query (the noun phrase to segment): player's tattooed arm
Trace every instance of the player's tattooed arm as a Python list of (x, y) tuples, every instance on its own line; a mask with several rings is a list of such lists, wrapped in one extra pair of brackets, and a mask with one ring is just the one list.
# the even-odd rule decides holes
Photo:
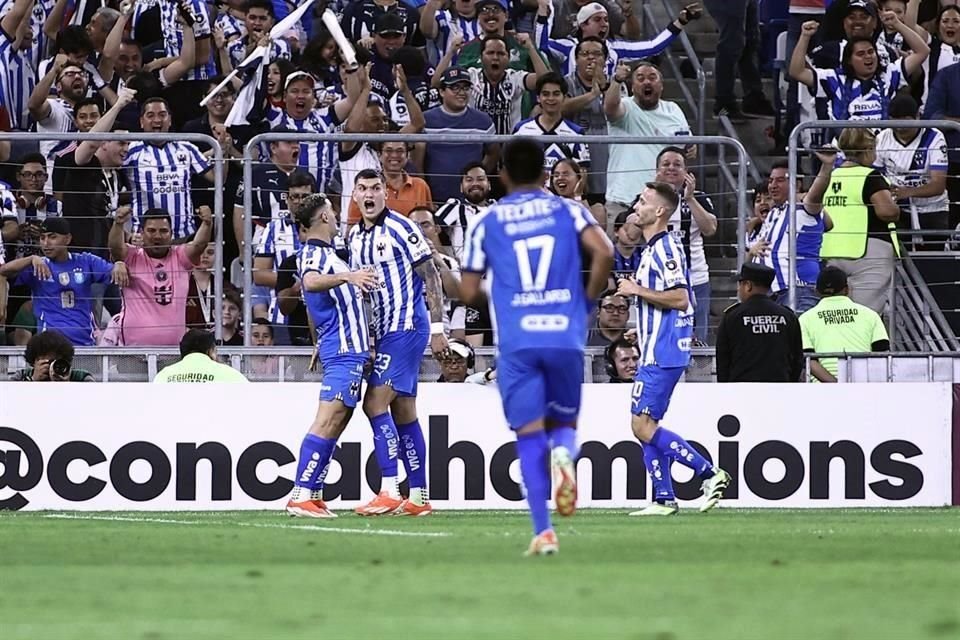
[(436, 358), (445, 357), (450, 349), (443, 331), (443, 292), (441, 278), (433, 259), (423, 262), (415, 268), (424, 282), (427, 302), (431, 325), (431, 336), (430, 340), (431, 350)]

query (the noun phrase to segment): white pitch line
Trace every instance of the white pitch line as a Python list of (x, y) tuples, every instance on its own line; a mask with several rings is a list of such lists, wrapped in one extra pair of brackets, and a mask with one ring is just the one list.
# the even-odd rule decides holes
[(426, 537), (430, 538), (449, 537), (454, 535), (448, 532), (422, 532), (385, 529), (365, 529), (312, 525), (291, 525), (275, 523), (230, 522), (218, 521), (183, 520), (161, 518), (116, 516), (99, 516), (72, 514), (46, 514), (40, 517), (51, 519), (64, 519), (98, 521), (103, 521), (190, 525), (215, 525), (298, 530), (339, 533), (347, 533), (365, 535), (377, 535), (399, 537)]

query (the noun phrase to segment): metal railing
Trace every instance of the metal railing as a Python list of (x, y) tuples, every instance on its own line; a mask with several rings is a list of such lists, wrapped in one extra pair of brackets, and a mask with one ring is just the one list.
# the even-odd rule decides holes
[[(498, 135), (424, 134), (296, 134), (278, 132), (261, 134), (254, 137), (246, 145), (243, 156), (243, 176), (244, 184), (252, 183), (253, 165), (252, 151), (264, 143), (275, 141), (339, 143), (374, 143), (386, 140), (409, 143), (450, 144), (504, 143), (513, 140), (514, 136)], [(244, 327), (252, 327), (253, 309), (250, 303), (253, 285), (253, 250), (252, 189), (246, 188), (244, 192), (243, 246), (241, 253), (243, 261)], [(691, 136), (682, 138), (684, 144), (729, 146), (733, 148), (739, 160), (736, 190), (739, 208), (743, 211), (747, 205), (747, 185), (745, 171), (746, 151), (742, 144), (734, 138), (718, 136)], [(646, 144), (667, 146), (676, 144), (678, 138), (672, 137), (588, 136), (550, 136), (549, 143), (558, 145), (595, 144), (615, 145), (620, 144), (641, 145)], [(244, 344), (249, 347), (251, 339), (251, 331), (244, 331)], [(637, 185), (638, 193), (643, 185)]]
[(214, 236), (215, 249), (214, 262), (214, 293), (217, 301), (214, 307), (215, 335), (218, 340), (222, 337), (223, 260), (223, 209), (224, 169), (222, 148), (216, 139), (208, 135), (192, 133), (132, 133), (112, 132), (94, 133), (64, 132), (58, 133), (6, 132), (0, 135), (1, 140), (15, 142), (64, 141), (77, 142), (90, 141), (109, 142), (113, 141), (140, 142), (166, 142), (175, 141), (198, 142), (208, 144), (213, 151), (214, 173), (214, 200), (213, 213), (215, 221)]

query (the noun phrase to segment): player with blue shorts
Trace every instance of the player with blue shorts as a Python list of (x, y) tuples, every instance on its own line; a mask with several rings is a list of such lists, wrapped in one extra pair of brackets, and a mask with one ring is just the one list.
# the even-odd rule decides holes
[[(476, 306), (485, 302), (480, 280), (487, 274), (490, 286), (489, 301), (495, 326), (497, 349), (497, 380), (506, 421), (517, 437), (517, 452), (535, 535), (526, 555), (546, 555), (558, 552), (558, 540), (552, 528), (548, 504), (553, 470), (555, 507), (560, 515), (573, 515), (576, 504), (575, 462), (578, 452), (576, 428), (580, 406), (588, 312), (605, 287), (613, 261), (612, 246), (584, 207), (543, 191), (544, 150), (536, 140), (520, 137), (504, 146), (501, 178), (510, 194), (471, 221), (466, 234), (460, 292), (463, 303)], [(583, 253), (589, 258), (589, 279), (585, 288), (580, 267)]]
[[(424, 516), (432, 512), (427, 490), (426, 447), (416, 408), (419, 369), (428, 343), (435, 357), (443, 359), (450, 354), (444, 332), (442, 283), (429, 246), (418, 225), (386, 207), (386, 186), (382, 175), (373, 170), (363, 170), (357, 173), (353, 194), (362, 216), (362, 221), (351, 229), (347, 240), (352, 268), (373, 268), (379, 283), (369, 293), (375, 356), (362, 408), (373, 428), (375, 451), (382, 475), (380, 492), (371, 502), (356, 509), (357, 514), (369, 516), (386, 514)], [(398, 457), (404, 465), (410, 488), (409, 496), (404, 500), (399, 494)]]
[(305, 303), (317, 333), (317, 355), (323, 367), (323, 377), (316, 417), (301, 445), (293, 493), (285, 508), (290, 515), (320, 518), (336, 518), (322, 500), (323, 482), (339, 438), (359, 401), (364, 367), (369, 358), (368, 328), (361, 295), (376, 286), (377, 278), (372, 270), (351, 270), (337, 254), (332, 242), (338, 231), (338, 218), (328, 199), (323, 194), (314, 194), (307, 199), (296, 213), (297, 221), (306, 234), (306, 241), (298, 257), (298, 269)]
[(630, 515), (672, 515), (678, 511), (671, 475), (671, 463), (676, 461), (692, 469), (703, 481), (704, 502), (699, 510), (707, 511), (716, 506), (731, 479), (728, 473), (714, 466), (679, 435), (659, 425), (667, 410), (672, 393), (689, 363), (694, 324), (688, 268), (682, 243), (668, 232), (668, 220), (679, 204), (679, 196), (671, 185), (661, 182), (647, 183), (634, 208), (636, 222), (640, 227), (646, 242), (635, 278), (620, 280), (617, 293), (624, 296), (635, 296), (639, 299), (638, 342), (641, 356), (632, 391), (632, 431), (642, 444), (645, 465), (652, 479), (654, 497), (649, 506)]

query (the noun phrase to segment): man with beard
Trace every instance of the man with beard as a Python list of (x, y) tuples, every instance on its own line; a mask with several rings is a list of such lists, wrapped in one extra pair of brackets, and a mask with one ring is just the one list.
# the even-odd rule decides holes
[(535, 67), (531, 56), (544, 57), (522, 44), (513, 34), (508, 34), (505, 27), (508, 19), (507, 9), (505, 0), (477, 0), (474, 5), (479, 18), (479, 24), (481, 32), (477, 38), (466, 43), (460, 51), (456, 62), (457, 66), (464, 68), (480, 68), (483, 64), (482, 58), (483, 42), (488, 36), (498, 36), (504, 40), (508, 53), (508, 68), (523, 71), (534, 71)]
[(119, 209), (109, 233), (108, 244), (114, 258), (125, 263), (129, 272), (129, 283), (123, 290), (123, 310), (120, 317), (120, 331), (123, 345), (160, 345), (169, 346), (178, 344), (186, 329), (186, 306), (189, 289), (190, 273), (212, 237), (213, 215), (209, 207), (201, 207), (198, 212), (201, 222), (192, 241), (185, 244), (174, 244), (170, 213), (160, 209), (148, 209), (140, 218), (143, 246), (136, 246), (126, 243), (125, 225), (132, 219), (128, 208)]
[(471, 162), (464, 167), (461, 174), (460, 189), (461, 197), (448, 199), (437, 211), (435, 216), (446, 232), (454, 256), (458, 261), (462, 261), (463, 244), (468, 222), (485, 212), (495, 201), (489, 198), (491, 187), (484, 165), (480, 162)]
[[(139, 142), (131, 145), (123, 167), (128, 170), (128, 179), (134, 191), (133, 204), (134, 226), (139, 226), (138, 218), (150, 209), (160, 208), (172, 215), (172, 231), (175, 238), (187, 237), (195, 231), (194, 210), (191, 193), (192, 176), (199, 176), (212, 183), (214, 177), (213, 163), (203, 155), (195, 144), (177, 140), (164, 142)], [(170, 106), (164, 98), (155, 97), (142, 101), (140, 122), (142, 131), (150, 133), (169, 133), (172, 124)]]
[[(650, 62), (642, 62), (632, 68), (624, 63), (620, 63), (605, 93), (604, 112), (609, 122), (609, 134), (620, 136), (663, 137), (690, 136), (690, 127), (683, 112), (676, 103), (660, 99), (663, 92), (663, 79), (660, 70)], [(654, 179), (657, 156), (663, 147), (658, 145), (619, 145), (610, 145), (606, 199), (608, 225), (623, 211), (629, 209), (636, 195), (638, 185)], [(629, 79), (632, 85), (632, 97), (625, 98), (622, 91), (624, 85)], [(688, 153), (695, 153), (694, 147)]]

